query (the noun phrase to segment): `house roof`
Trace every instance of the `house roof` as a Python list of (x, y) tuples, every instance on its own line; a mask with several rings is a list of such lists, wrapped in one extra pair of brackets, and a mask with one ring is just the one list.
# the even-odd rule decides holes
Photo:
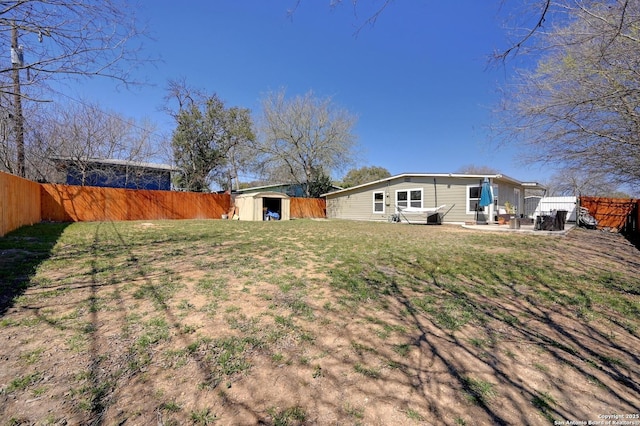
[(175, 171), (179, 169), (170, 165), (135, 161), (115, 159), (89, 158), (79, 158), (59, 156), (54, 156), (50, 158), (57, 162), (73, 162), (77, 161), (79, 162), (96, 164), (115, 165), (134, 167), (152, 169), (158, 170)]
[(473, 179), (486, 179), (498, 180), (531, 189), (544, 189), (544, 186), (536, 182), (523, 182), (502, 174), (475, 174), (453, 173), (404, 173), (396, 175), (374, 181), (348, 188), (323, 194), (320, 196), (334, 195), (351, 191), (371, 186), (401, 178), (410, 177), (445, 178), (447, 177)]

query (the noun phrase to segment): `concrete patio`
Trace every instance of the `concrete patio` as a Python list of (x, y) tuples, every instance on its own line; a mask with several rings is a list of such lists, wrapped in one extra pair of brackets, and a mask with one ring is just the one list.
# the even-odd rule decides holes
[(521, 224), (519, 228), (512, 228), (507, 224), (501, 225), (497, 223), (477, 224), (463, 224), (462, 227), (467, 229), (483, 231), (502, 232), (508, 232), (524, 234), (542, 235), (551, 236), (561, 236), (565, 235), (577, 225), (573, 223), (566, 223), (563, 230), (558, 231), (534, 230), (534, 224)]

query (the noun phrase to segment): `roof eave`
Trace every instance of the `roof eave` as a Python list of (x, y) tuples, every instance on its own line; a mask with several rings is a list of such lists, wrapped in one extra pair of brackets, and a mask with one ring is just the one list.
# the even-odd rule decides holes
[(403, 173), (363, 184), (337, 191), (321, 194), (321, 197), (325, 197), (328, 195), (333, 195), (363, 188), (385, 182), (406, 177), (431, 177), (435, 178), (442, 177), (476, 179), (482, 179), (486, 178), (491, 179), (497, 179), (507, 181), (517, 185), (523, 185), (523, 183), (506, 175), (500, 174), (474, 174), (452, 173)]

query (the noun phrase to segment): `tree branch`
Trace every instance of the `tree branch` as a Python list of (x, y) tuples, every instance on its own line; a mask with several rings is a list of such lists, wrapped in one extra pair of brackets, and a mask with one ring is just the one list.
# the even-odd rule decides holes
[(551, 5), (551, 0), (545, 0), (545, 2), (536, 25), (523, 37), (515, 44), (501, 53), (494, 55), (494, 60), (505, 61), (509, 55), (517, 51), (535, 34), (538, 29), (542, 27), (545, 21)]

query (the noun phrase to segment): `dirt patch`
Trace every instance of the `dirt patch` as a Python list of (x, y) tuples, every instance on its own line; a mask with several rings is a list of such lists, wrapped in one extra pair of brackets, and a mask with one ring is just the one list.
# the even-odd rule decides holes
[[(37, 272), (35, 285), (23, 292), (0, 319), (0, 416), (6, 424), (546, 424), (562, 420), (597, 421), (599, 415), (639, 413), (638, 311), (639, 252), (619, 236), (579, 230), (541, 245), (539, 237), (522, 240), (512, 235), (483, 237), (454, 227), (370, 227), (311, 220), (288, 231), (304, 237), (266, 238), (267, 226), (250, 224), (254, 238), (232, 236), (230, 229), (215, 230), (210, 240), (180, 231), (174, 236), (160, 235), (147, 245), (135, 242), (124, 227), (114, 246), (71, 263), (57, 262), (55, 254)], [(354, 233), (354, 240), (373, 240), (377, 243), (363, 255), (353, 242), (339, 240), (345, 233)], [(514, 276), (506, 272), (480, 273), (496, 262), (514, 265)], [(169, 228), (165, 223), (131, 226), (147, 233)], [(407, 249), (408, 238), (439, 244)], [(521, 256), (505, 248), (540, 244)], [(592, 282), (576, 275), (579, 264), (594, 277)], [(530, 255), (547, 264), (535, 270)], [(487, 243), (501, 248), (486, 252)], [(466, 265), (467, 259), (474, 259), (479, 265)], [(477, 246), (476, 256), (464, 257)]]

